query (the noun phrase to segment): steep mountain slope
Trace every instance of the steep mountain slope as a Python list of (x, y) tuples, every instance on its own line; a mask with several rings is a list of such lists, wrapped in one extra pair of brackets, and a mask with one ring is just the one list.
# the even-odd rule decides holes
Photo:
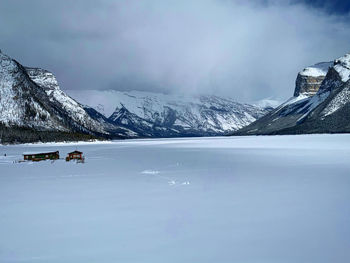
[(44, 129), (45, 127), (53, 129), (57, 126), (57, 129), (66, 130), (64, 126), (60, 124), (56, 118), (51, 118), (51, 113), (45, 103), (40, 100), (47, 97), (46, 93), (41, 89), (36, 90), (36, 86), (30, 79), (22, 66), (4, 54), (0, 53), (0, 122), (4, 125), (10, 126), (11, 125), (26, 126), (40, 129)]
[[(80, 104), (65, 94), (59, 87), (56, 79), (53, 74), (45, 70), (36, 68), (26, 68), (5, 54), (0, 53), (0, 138), (1, 142), (10, 141), (14, 140), (19, 141), (54, 140), (59, 137), (68, 140), (76, 138), (83, 138), (82, 134), (91, 135), (84, 137), (89, 138), (92, 136), (110, 136), (109, 126), (102, 123), (99, 120), (92, 118)], [(126, 132), (123, 136), (127, 136)]]
[(235, 133), (236, 135), (253, 134), (284, 134), (307, 133), (347, 132), (350, 132), (349, 126), (350, 120), (349, 108), (350, 98), (349, 94), (350, 64), (350, 53), (333, 62), (315, 95), (310, 96), (310, 92), (299, 93), (297, 84), (295, 93), (300, 95), (293, 97), (273, 111), (257, 121)]
[(49, 98), (50, 102), (67, 115), (69, 116), (70, 120), (72, 126), (78, 129), (81, 129), (86, 132), (90, 131), (100, 133), (107, 133), (103, 128), (97, 120), (92, 119), (82, 106), (77, 102), (64, 93), (59, 87), (58, 83), (54, 75), (49, 71), (38, 68), (30, 68), (26, 67), (27, 74), (39, 87), (43, 88)]
[(222, 98), (215, 96), (207, 96), (189, 97), (177, 95), (169, 95), (157, 93), (135, 91), (123, 92), (110, 90), (106, 91), (87, 91), (69, 90), (68, 93), (85, 104), (90, 105), (95, 109), (103, 114), (116, 125), (132, 129), (143, 136), (150, 137), (196, 136), (213, 135), (220, 135), (234, 131), (245, 126), (266, 114), (270, 111), (260, 107), (238, 103), (232, 100)]

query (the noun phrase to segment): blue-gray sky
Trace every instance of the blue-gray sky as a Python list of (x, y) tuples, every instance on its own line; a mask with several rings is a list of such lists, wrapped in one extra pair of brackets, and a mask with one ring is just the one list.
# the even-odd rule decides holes
[(0, 5), (0, 46), (2, 50), (25, 65), (45, 68), (54, 72), (58, 79), (62, 89), (106, 89), (127, 90), (131, 89), (180, 93), (213, 94), (231, 97), (241, 101), (252, 101), (267, 97), (284, 99), (292, 95), (297, 72), (306, 66), (322, 61), (332, 60), (350, 51), (350, 7), (347, 1), (293, 0), (278, 1), (262, 0), (249, 1), (239, 0), (132, 0), (125, 1), (97, 0), (54, 1), (45, 0), (1, 0)]

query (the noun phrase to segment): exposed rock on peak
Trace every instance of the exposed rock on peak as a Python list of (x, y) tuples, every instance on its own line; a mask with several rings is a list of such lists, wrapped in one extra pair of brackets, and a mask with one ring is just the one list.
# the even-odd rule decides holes
[(315, 95), (318, 91), (327, 73), (329, 68), (333, 65), (333, 62), (322, 62), (306, 68), (299, 72), (296, 80), (296, 84), (294, 94), (295, 97), (300, 95), (311, 96)]
[[(257, 121), (245, 127), (236, 133), (240, 135), (249, 134), (284, 134), (307, 133), (350, 132), (350, 117), (349, 113), (350, 105), (350, 55), (348, 54), (336, 60), (332, 64), (324, 78), (316, 94), (312, 96), (308, 93), (296, 93), (298, 96), (293, 97), (270, 113)], [(318, 70), (312, 70), (314, 74), (309, 74), (307, 69), (304, 74), (316, 76), (316, 72), (323, 73)], [(302, 74), (299, 73), (298, 77)]]

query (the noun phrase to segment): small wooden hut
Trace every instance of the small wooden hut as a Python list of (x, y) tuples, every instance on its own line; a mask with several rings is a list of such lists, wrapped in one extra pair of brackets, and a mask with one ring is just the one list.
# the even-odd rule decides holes
[(66, 161), (74, 160), (81, 161), (83, 162), (84, 160), (83, 153), (79, 151), (75, 150), (75, 151), (68, 153), (67, 158), (66, 156)]
[(24, 160), (29, 161), (35, 161), (50, 160), (54, 160), (59, 159), (59, 151), (54, 151), (56, 152), (28, 152), (24, 153), (23, 152)]

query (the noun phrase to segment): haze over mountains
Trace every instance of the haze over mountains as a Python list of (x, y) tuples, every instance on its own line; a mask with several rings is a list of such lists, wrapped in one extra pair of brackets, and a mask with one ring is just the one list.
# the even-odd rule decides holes
[[(83, 105), (70, 97), (61, 90), (53, 73), (43, 69), (25, 67), (5, 54), (0, 53), (0, 125), (2, 142), (20, 142), (85, 139), (98, 137), (115, 139), (122, 138), (160, 137), (205, 136), (222, 135), (239, 129), (265, 115), (271, 108), (261, 107), (238, 103), (230, 99), (225, 99), (214, 96), (184, 97), (178, 96), (172, 96), (154, 93), (126, 92), (114, 92), (104, 94), (105, 98), (113, 103), (104, 105), (110, 111), (108, 115), (100, 104), (93, 108), (87, 105)], [(81, 94), (77, 96), (83, 99), (87, 97)], [(97, 101), (96, 93), (92, 98)]]
[(267, 104), (253, 105), (236, 102), (232, 99), (215, 96), (191, 96), (169, 95), (151, 92), (130, 91), (126, 92), (111, 90), (67, 90), (74, 99), (61, 90), (53, 73), (43, 69), (26, 67), (4, 54), (0, 52), (0, 128), (1, 142), (21, 142), (102, 138), (114, 139), (127, 138), (142, 138), (200, 136), (213, 136), (230, 134), (241, 135), (296, 134), (305, 133), (337, 133), (350, 132), (350, 117), (348, 113), (350, 109), (350, 53), (332, 62), (323, 62), (307, 67), (298, 73), (293, 97), (275, 109)]

